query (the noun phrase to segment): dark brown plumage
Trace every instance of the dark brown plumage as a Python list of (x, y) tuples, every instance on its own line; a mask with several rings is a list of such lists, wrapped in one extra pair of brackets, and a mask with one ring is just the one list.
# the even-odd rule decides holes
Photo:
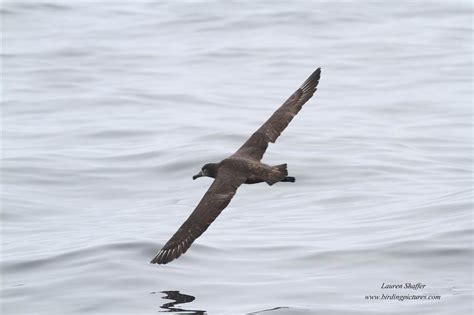
[(264, 182), (271, 185), (277, 182), (294, 182), (294, 177), (288, 177), (286, 164), (270, 166), (260, 162), (270, 142), (274, 143), (293, 118), (301, 109), (304, 104), (313, 96), (319, 81), (321, 71), (319, 67), (262, 126), (232, 155), (218, 163), (211, 163), (204, 165), (201, 171), (192, 178), (195, 179), (202, 176), (215, 178), (212, 184), (190, 216), (153, 259), (151, 263), (165, 264), (177, 258), (186, 252), (196, 238), (202, 234), (230, 202), (236, 191), (241, 184), (250, 184)]

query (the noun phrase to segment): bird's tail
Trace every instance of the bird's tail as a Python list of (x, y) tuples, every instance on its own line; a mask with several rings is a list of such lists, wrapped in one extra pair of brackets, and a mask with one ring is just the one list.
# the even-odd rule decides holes
[(266, 181), (267, 184), (272, 185), (278, 182), (283, 180), (288, 174), (287, 168), (287, 164), (285, 163), (286, 164), (277, 165), (272, 167), (270, 173), (269, 171), (268, 177)]

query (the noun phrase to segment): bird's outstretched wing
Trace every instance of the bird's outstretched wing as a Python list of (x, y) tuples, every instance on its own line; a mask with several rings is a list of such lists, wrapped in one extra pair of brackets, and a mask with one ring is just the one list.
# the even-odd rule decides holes
[(248, 156), (261, 161), (269, 142), (274, 143), (293, 118), (300, 110), (305, 103), (313, 96), (319, 81), (321, 70), (319, 67), (308, 78), (301, 86), (298, 90), (296, 90), (284, 104), (247, 140), (242, 147), (239, 148), (235, 155), (239, 155)]
[(184, 254), (194, 241), (203, 233), (222, 211), (229, 204), (237, 189), (247, 178), (240, 176), (229, 170), (225, 169), (220, 169), (217, 176), (195, 209), (189, 217), (178, 230), (151, 261), (150, 263), (165, 264), (175, 259)]

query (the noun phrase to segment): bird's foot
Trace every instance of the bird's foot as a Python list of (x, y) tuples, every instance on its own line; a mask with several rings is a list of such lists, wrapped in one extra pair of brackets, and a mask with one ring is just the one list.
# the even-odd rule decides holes
[(283, 182), (295, 182), (295, 177), (288, 176), (286, 177), (282, 180), (280, 181)]

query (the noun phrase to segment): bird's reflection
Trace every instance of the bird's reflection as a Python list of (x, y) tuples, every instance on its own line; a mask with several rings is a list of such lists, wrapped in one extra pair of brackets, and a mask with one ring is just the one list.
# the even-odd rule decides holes
[(198, 310), (188, 310), (180, 308), (175, 307), (176, 304), (182, 304), (191, 302), (196, 299), (194, 296), (183, 294), (178, 291), (161, 291), (161, 293), (167, 294), (162, 299), (173, 300), (173, 302), (168, 302), (159, 307), (165, 310), (160, 310), (160, 312), (169, 312), (187, 314), (202, 315), (206, 314), (206, 311)]

